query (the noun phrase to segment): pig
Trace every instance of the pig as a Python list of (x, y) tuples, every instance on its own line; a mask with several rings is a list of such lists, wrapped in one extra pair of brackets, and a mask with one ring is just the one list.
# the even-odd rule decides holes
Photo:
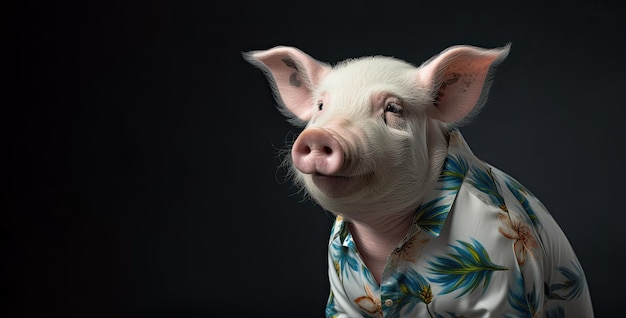
[(325, 311), (327, 317), (594, 317), (592, 303), (585, 274), (570, 242), (551, 214), (535, 195), (511, 176), (480, 159), (471, 150), (459, 130), (470, 122), (486, 103), (495, 72), (510, 53), (511, 42), (500, 47), (486, 48), (469, 45), (452, 45), (419, 65), (390, 56), (376, 55), (348, 58), (335, 64), (319, 61), (295, 47), (281, 46), (241, 53), (244, 59), (263, 72), (272, 89), (278, 110), (300, 131), (293, 142), (285, 146), (284, 165), (288, 167), (288, 174), (302, 194), (335, 217), (328, 244), (328, 276), (330, 288)]

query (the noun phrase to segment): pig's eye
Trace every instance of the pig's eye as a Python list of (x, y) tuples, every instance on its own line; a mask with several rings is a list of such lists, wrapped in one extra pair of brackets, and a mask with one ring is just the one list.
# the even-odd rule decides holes
[(323, 104), (324, 103), (320, 102), (318, 104), (318, 110), (320, 110), (320, 112), (323, 108)]
[(381, 116), (386, 124), (394, 127), (398, 127), (402, 121), (402, 113), (403, 109), (401, 105), (396, 102), (390, 101), (386, 104), (384, 112)]
[(402, 110), (402, 107), (399, 105), (395, 103), (390, 103), (386, 105), (385, 112), (389, 112), (397, 114), (401, 114)]

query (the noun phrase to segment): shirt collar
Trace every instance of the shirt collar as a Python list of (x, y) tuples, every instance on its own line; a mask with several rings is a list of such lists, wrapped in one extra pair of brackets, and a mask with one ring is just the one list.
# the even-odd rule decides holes
[[(434, 237), (438, 237), (444, 225), (454, 201), (471, 165), (480, 164), (480, 160), (474, 156), (471, 150), (458, 129), (453, 129), (449, 132), (448, 147), (448, 152), (442, 170), (438, 179), (433, 185), (424, 198), (423, 202), (417, 209), (413, 219), (413, 223), (403, 242), (411, 237), (419, 231), (423, 231)], [(348, 230), (346, 223), (341, 216), (337, 216), (332, 230), (331, 241), (338, 236), (343, 246), (353, 246), (352, 237)]]
[(424, 198), (421, 205), (417, 208), (412, 225), (407, 236), (409, 238), (418, 231), (423, 231), (434, 237), (438, 237), (443, 227), (460, 188), (468, 172), (471, 165), (475, 165), (480, 163), (479, 159), (475, 157), (459, 130), (454, 129), (449, 132), (448, 147), (448, 152), (442, 170), (438, 179)]

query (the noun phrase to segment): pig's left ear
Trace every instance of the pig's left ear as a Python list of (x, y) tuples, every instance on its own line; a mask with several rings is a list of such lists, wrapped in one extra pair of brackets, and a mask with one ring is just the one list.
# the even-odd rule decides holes
[(468, 118), (470, 113), (475, 113), (480, 109), (487, 99), (495, 67), (499, 65), (508, 55), (510, 48), (510, 43), (503, 47), (494, 49), (486, 49), (463, 45), (450, 47), (423, 64), (419, 71), (419, 79), (421, 83), (430, 89), (433, 100), (433, 106), (428, 111), (430, 116), (443, 122), (457, 124)]
[(296, 48), (285, 46), (278, 46), (267, 50), (247, 52), (243, 54), (244, 58), (249, 62), (263, 70), (274, 92), (275, 98), (278, 103), (279, 109), (284, 115), (290, 118), (292, 123), (297, 124), (310, 120), (314, 108), (313, 91), (327, 72), (332, 68), (329, 65), (318, 61)]

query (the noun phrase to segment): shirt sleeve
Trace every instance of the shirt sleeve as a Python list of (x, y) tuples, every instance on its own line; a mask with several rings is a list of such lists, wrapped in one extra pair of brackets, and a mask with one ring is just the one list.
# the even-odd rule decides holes
[(594, 317), (590, 292), (584, 272), (572, 246), (565, 234), (550, 214), (545, 213), (540, 216), (543, 229), (538, 233), (543, 246), (545, 259), (543, 264), (544, 278), (544, 306), (543, 311), (546, 317), (556, 317), (589, 318)]

